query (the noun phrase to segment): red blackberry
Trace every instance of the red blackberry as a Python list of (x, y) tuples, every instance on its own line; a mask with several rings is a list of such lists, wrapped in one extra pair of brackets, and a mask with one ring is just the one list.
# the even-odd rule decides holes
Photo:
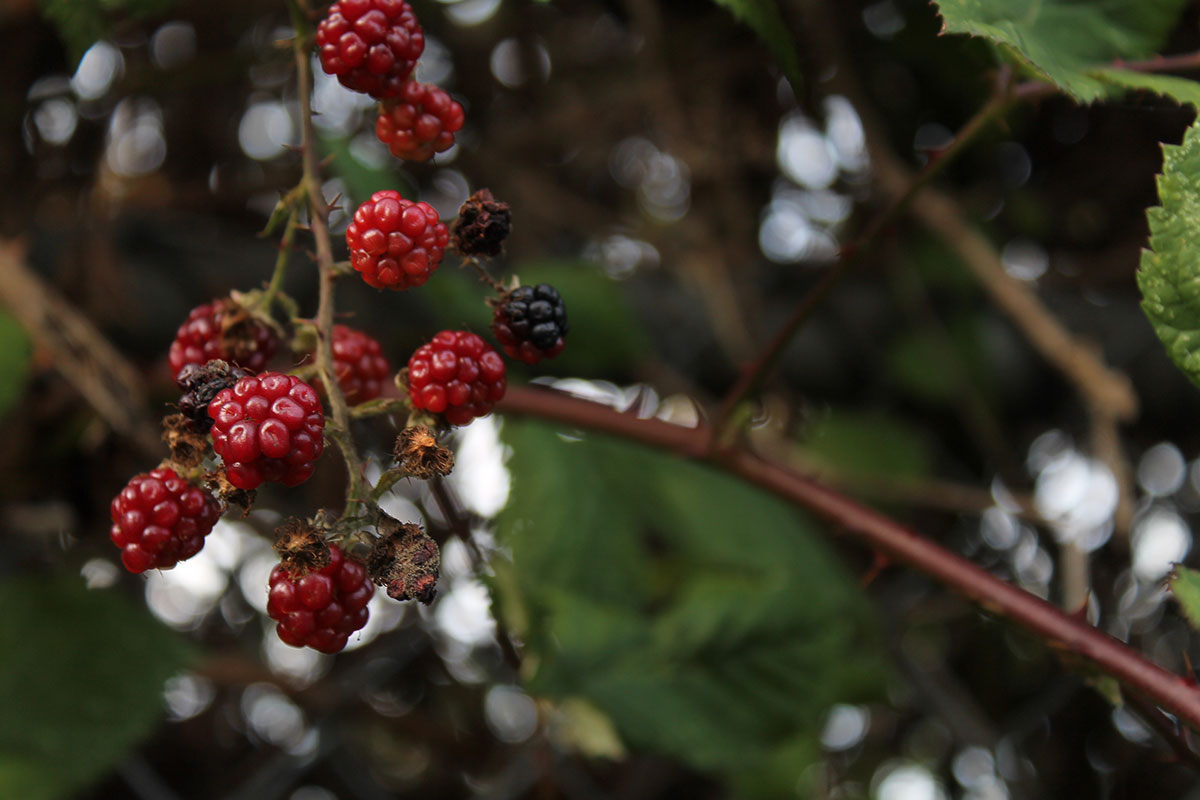
[(414, 407), (442, 415), (452, 425), (466, 425), (474, 418), (488, 414), (494, 403), (502, 398), (506, 388), (505, 365), (498, 353), (476, 334), (463, 331), (441, 331), (430, 342), (417, 349), (408, 362), (408, 381), (410, 394)]
[(438, 86), (409, 81), (404, 84), (398, 99), (384, 103), (377, 118), (376, 135), (397, 158), (413, 161), (427, 161), (435, 154), (449, 149), (454, 144), (454, 133), (463, 128), (464, 116), (463, 107)]
[(345, 233), (353, 267), (362, 274), (364, 281), (373, 287), (403, 290), (423, 285), (440, 263), (449, 240), (448, 229), (439, 220), (437, 212), (428, 203), (406, 200), (395, 190), (383, 190), (372, 195), (370, 200), (360, 206)]
[(342, 0), (333, 4), (317, 29), (316, 38), (323, 70), (333, 75), (347, 88), (381, 99), (400, 95), (404, 83), (409, 77), (425, 45), (424, 34), (411, 7), (401, 0)]
[(533, 286), (522, 286), (508, 293), (494, 310), (493, 331), (508, 356), (532, 365), (544, 358), (554, 358), (563, 350), (569, 327), (563, 299), (555, 288), (547, 284)]
[(349, 635), (365, 627), (369, 614), (367, 606), (375, 590), (364, 565), (346, 556), (338, 546), (332, 544), (329, 548), (330, 562), (321, 569), (298, 578), (292, 578), (282, 564), (275, 567), (270, 576), (267, 609), (269, 616), (278, 622), (277, 634), (283, 642), (296, 647), (308, 646), (321, 652), (331, 654), (341, 651), (346, 645)]
[(168, 359), (173, 379), (177, 377), (187, 364), (203, 365), (213, 359), (223, 359), (252, 372), (260, 372), (277, 350), (278, 342), (270, 328), (230, 301), (218, 299), (209, 304), (200, 305), (191, 311), (186, 321), (180, 327), (169, 349)]
[(382, 354), (379, 342), (367, 334), (343, 325), (334, 325), (332, 335), (333, 365), (338, 384), (349, 404), (353, 405), (379, 397), (391, 374), (390, 364)]
[(214, 421), (212, 429), (213, 450), (223, 459), (228, 480), (236, 487), (247, 490), (254, 489), (267, 480), (294, 486), (306, 481), (312, 474), (315, 460), (321, 455), (323, 448), (324, 413), (317, 393), (311, 386), (296, 377), (274, 372), (267, 372), (260, 375), (241, 378), (233, 387), (221, 390), (208, 405), (208, 414)]
[(199, 552), (221, 513), (220, 504), (207, 492), (190, 484), (170, 468), (160, 468), (134, 476), (112, 502), (110, 511), (113, 524), (110, 533), (111, 541), (122, 549), (121, 561), (130, 572), (139, 573), (152, 568), (167, 569)]

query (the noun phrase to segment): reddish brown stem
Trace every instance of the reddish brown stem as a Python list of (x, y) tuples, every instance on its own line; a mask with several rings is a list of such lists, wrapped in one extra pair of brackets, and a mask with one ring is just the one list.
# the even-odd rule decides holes
[(509, 414), (528, 415), (611, 434), (693, 458), (707, 458), (713, 466), (737, 476), (827, 520), (843, 532), (857, 538), (875, 551), (919, 570), (975, 602), (989, 612), (1024, 626), (1053, 648), (1081, 657), (1195, 728), (1200, 728), (1200, 690), (1093, 626), (1067, 614), (1038, 597), (1000, 579), (958, 555), (894, 521), (786, 467), (737, 447), (709, 453), (709, 432), (703, 428), (686, 428), (659, 421), (620, 414), (608, 407), (552, 391), (512, 385), (496, 409)]

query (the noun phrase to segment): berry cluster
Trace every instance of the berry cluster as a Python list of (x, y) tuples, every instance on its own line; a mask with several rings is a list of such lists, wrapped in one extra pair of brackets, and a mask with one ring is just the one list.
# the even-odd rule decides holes
[(367, 606), (375, 590), (364, 565), (346, 556), (339, 546), (329, 546), (330, 562), (320, 569), (297, 578), (292, 576), (282, 564), (275, 567), (269, 578), (268, 615), (277, 622), (277, 632), (281, 641), (297, 647), (308, 646), (321, 652), (331, 654), (341, 651), (346, 645), (349, 635), (365, 627), (369, 614)]
[(464, 116), (463, 107), (437, 86), (410, 81), (404, 85), (399, 100), (383, 103), (376, 124), (376, 135), (397, 158), (418, 162), (427, 161), (435, 154), (448, 150), (454, 144), (454, 133), (463, 127)]
[(122, 550), (121, 561), (130, 572), (140, 573), (152, 568), (167, 569), (199, 552), (221, 513), (220, 505), (210, 494), (190, 484), (170, 468), (159, 468), (133, 477), (111, 503), (111, 540)]
[(450, 425), (465, 425), (474, 418), (488, 414), (495, 402), (503, 397), (506, 387), (505, 364), (498, 354), (477, 335), (469, 332), (447, 330), (439, 333), (428, 343), (417, 349), (408, 362), (408, 378), (410, 397), (414, 407), (442, 415)]
[(437, 212), (427, 203), (407, 200), (394, 190), (382, 190), (372, 195), (369, 201), (359, 207), (346, 233), (353, 268), (361, 274), (365, 282), (375, 288), (401, 290), (421, 286), (426, 282), (440, 263), (449, 240), (448, 229), (439, 220)]
[[(296, 302), (282, 294), (276, 279), (267, 290), (219, 299), (191, 310), (170, 347), (167, 361), (181, 393), (176, 412), (163, 419), (170, 456), (159, 468), (133, 477), (111, 503), (111, 538), (129, 572), (169, 568), (198, 552), (227, 502), (249, 508), (258, 487), (270, 481), (293, 487), (309, 479), (324, 448), (325, 412), (314, 386), (297, 376), (267, 370), (287, 326), (272, 314), (280, 307), (289, 311), (298, 374), (309, 376), (314, 323), (299, 318)], [(440, 565), (439, 547), (419, 526), (387, 517), (370, 492), (351, 499), (369, 515), (317, 515), (307, 521), (292, 519), (276, 530), (275, 548), (282, 560), (269, 577), (268, 611), (283, 642), (335, 654), (368, 621), (367, 607), (378, 583), (394, 599), (433, 602)], [(381, 100), (375, 132), (396, 157), (420, 163), (450, 148), (464, 123), (463, 107), (442, 89), (410, 78), (426, 40), (412, 8), (402, 0), (337, 0), (319, 24), (316, 38), (323, 69), (349, 88)], [(472, 331), (443, 330), (411, 355), (405, 373), (409, 407), (435, 419), (407, 426), (397, 439), (390, 479), (446, 476), (454, 466), (454, 453), (438, 443), (437, 428), (465, 424), (490, 412), (506, 391), (506, 363), (497, 350)], [(562, 297), (549, 285), (523, 286), (504, 292), (477, 258), (498, 256), (511, 229), (510, 208), (482, 188), (463, 205), (454, 228), (453, 247), (501, 293), (494, 305), (493, 331), (507, 355), (530, 364), (560, 354), (568, 328)], [(423, 286), (437, 269), (451, 243), (451, 233), (432, 206), (384, 189), (358, 207), (345, 234), (352, 266), (372, 288), (405, 290)], [(330, 438), (353, 447), (342, 404), (357, 405), (384, 395), (393, 372), (379, 342), (367, 333), (339, 324), (329, 329), (332, 364), (321, 363), (315, 382), (328, 394), (339, 425)], [(362, 553), (374, 538), (367, 564), (348, 555), (351, 543)], [(373, 519), (375, 533), (361, 531), (362, 519)], [(379, 403), (379, 414), (395, 411), (393, 402)], [(356, 408), (357, 416), (370, 416), (377, 408)], [(361, 476), (350, 484), (363, 489)]]
[(322, 453), (325, 418), (318, 395), (310, 385), (296, 377), (268, 371), (260, 375), (242, 378), (230, 388), (221, 390), (208, 405), (208, 413), (214, 422), (212, 430), (213, 449), (224, 461), (227, 477), (234, 486), (247, 490), (255, 489), (265, 481), (280, 482), (287, 486), (296, 486), (309, 478), (314, 470), (314, 462)]

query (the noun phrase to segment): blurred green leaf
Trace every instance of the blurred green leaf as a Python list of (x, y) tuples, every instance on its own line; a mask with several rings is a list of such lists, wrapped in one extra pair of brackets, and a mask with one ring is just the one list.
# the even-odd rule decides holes
[(506, 420), (503, 435), (512, 448), (513, 493), (499, 520), (500, 539), (512, 552), (511, 579), (492, 587), (519, 593), (528, 615), (527, 648), (538, 669), (529, 682), (530, 691), (560, 699), (582, 698), (610, 717), (626, 744), (675, 756), (698, 768), (719, 772), (756, 797), (790, 792), (810, 759), (782, 758), (781, 753), (814, 755), (825, 711), (836, 701), (860, 699), (878, 691), (881, 669), (870, 611), (860, 591), (819, 537), (810, 521), (779, 500), (704, 467), (598, 435), (569, 441), (544, 424)]
[(1142, 307), (1175, 364), (1195, 383), (1200, 384), (1200, 188), (1195, 179), (1200, 172), (1200, 123), (1194, 123), (1186, 132), (1181, 145), (1163, 145), (1164, 165), (1157, 182), (1160, 205), (1146, 210), (1150, 231), (1149, 249), (1143, 250), (1137, 278), (1143, 298)]
[(11, 314), (0, 308), (0, 418), (7, 414), (24, 392), (28, 379), (31, 365), (32, 345), (24, 329)]
[(84, 53), (97, 41), (106, 36), (109, 30), (109, 20), (113, 18), (150, 16), (164, 12), (174, 5), (175, 0), (38, 0), (44, 16), (54, 24), (67, 48), (72, 69), (77, 66)]
[(98, 778), (153, 728), (161, 713), (163, 683), (191, 662), (194, 653), (185, 641), (153, 619), (144, 607), (133, 603), (115, 590), (87, 590), (78, 575), (52, 578), (15, 578), (0, 582), (0, 605), (6, 610), (0, 621), (0, 651), (5, 655), (0, 674), (0, 797), (45, 800), (62, 797)]
[(1176, 566), (1168, 579), (1171, 592), (1188, 622), (1194, 630), (1200, 631), (1200, 572), (1183, 566)]
[(986, 37), (1030, 74), (1053, 83), (1078, 101), (1093, 102), (1128, 88), (1146, 88), (1170, 94), (1181, 102), (1194, 102), (1166, 90), (1183, 88), (1165, 81), (1152, 86), (1128, 71), (1112, 68), (1112, 61), (1148, 58), (1157, 52), (1187, 4), (1187, 0), (1104, 0), (1100, 2), (1076, 2), (1072, 0), (935, 0), (944, 21), (943, 32)]
[(808, 428), (802, 447), (803, 454), (819, 468), (823, 467), (848, 477), (887, 477), (895, 479), (924, 477), (930, 473), (932, 459), (928, 443), (920, 432), (900, 420), (876, 414), (841, 411), (832, 411), (825, 414)]
[(944, 405), (960, 401), (962, 394), (962, 381), (968, 380), (987, 396), (993, 377), (986, 358), (978, 318), (965, 316), (950, 321), (945, 342), (936, 332), (921, 330), (905, 332), (889, 344), (886, 355), (886, 366), (890, 379), (916, 399), (936, 405)]
[(803, 84), (802, 72), (795, 40), (780, 13), (775, 0), (712, 0), (718, 5), (726, 9), (738, 20), (752, 29), (771, 49), (792, 86), (794, 91), (799, 92)]

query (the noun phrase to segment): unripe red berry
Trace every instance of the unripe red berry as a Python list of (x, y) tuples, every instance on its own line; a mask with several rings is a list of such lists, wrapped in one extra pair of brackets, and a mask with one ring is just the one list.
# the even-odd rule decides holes
[(410, 81), (405, 83), (399, 98), (384, 103), (376, 122), (376, 134), (395, 157), (411, 161), (427, 161), (436, 153), (442, 153), (453, 145), (455, 133), (463, 127), (464, 117), (463, 107), (438, 86)]
[(212, 359), (222, 359), (251, 372), (261, 372), (276, 351), (279, 342), (271, 329), (228, 300), (218, 299), (209, 304), (200, 305), (191, 311), (187, 319), (179, 328), (169, 350), (168, 359), (173, 379), (177, 379), (184, 367), (190, 364), (202, 366)]
[(270, 576), (267, 610), (270, 617), (278, 622), (276, 630), (281, 641), (296, 647), (308, 646), (321, 652), (331, 654), (341, 651), (346, 645), (349, 635), (365, 627), (369, 614), (367, 606), (375, 590), (364, 565), (346, 556), (338, 546), (329, 546), (330, 562), (321, 569), (294, 579), (282, 564), (275, 567)]
[(207, 492), (189, 483), (172, 470), (164, 467), (134, 476), (112, 502), (110, 512), (113, 523), (109, 538), (122, 550), (121, 561), (130, 572), (140, 573), (152, 568), (167, 569), (199, 552), (221, 513), (220, 504)]
[(464, 425), (490, 412), (493, 405), (503, 397), (506, 389), (505, 363), (498, 353), (479, 336), (470, 332), (446, 330), (439, 333), (431, 341), (417, 349), (408, 362), (408, 383), (413, 407), (442, 415), (451, 425)]
[(364, 332), (341, 325), (334, 325), (332, 333), (333, 366), (338, 384), (348, 404), (355, 405), (379, 397), (391, 376), (391, 366), (383, 354), (379, 342)]
[(316, 39), (323, 71), (334, 76), (347, 88), (381, 99), (399, 95), (425, 45), (424, 34), (411, 7), (401, 0), (342, 0), (333, 4), (317, 28)]
[(402, 290), (423, 285), (440, 263), (449, 240), (448, 228), (440, 222), (437, 211), (427, 203), (407, 200), (394, 190), (383, 190), (376, 193), (358, 208), (346, 233), (352, 267), (360, 273), (366, 283), (376, 288)]
[(323, 451), (324, 412), (317, 393), (310, 385), (296, 377), (274, 372), (241, 378), (233, 387), (224, 389), (209, 403), (208, 412), (213, 421), (212, 434), (214, 452), (223, 459), (227, 477), (234, 486), (246, 490), (255, 489), (265, 481), (280, 482), (287, 486), (295, 486), (307, 480), (314, 470), (314, 463)]

